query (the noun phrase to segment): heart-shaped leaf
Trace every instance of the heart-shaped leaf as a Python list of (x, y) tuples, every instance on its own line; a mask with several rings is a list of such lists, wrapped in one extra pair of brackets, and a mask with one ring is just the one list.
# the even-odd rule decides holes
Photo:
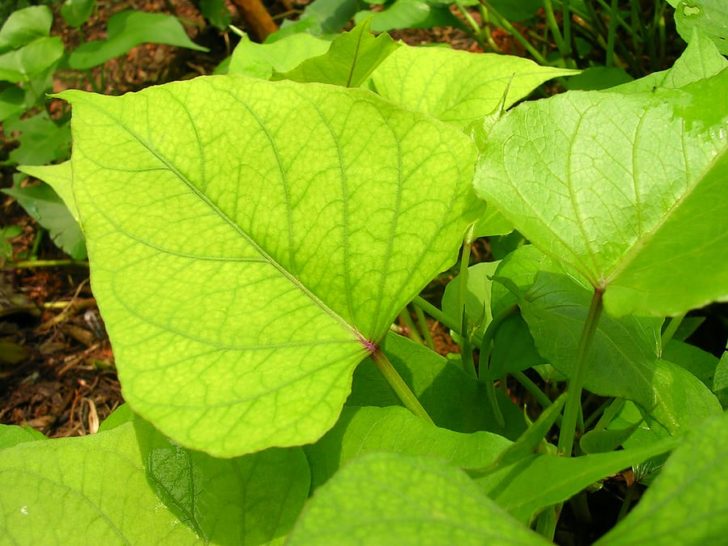
[(367, 91), (224, 76), (170, 84), (119, 97), (105, 97), (73, 91), (63, 94), (74, 106), (73, 188), (91, 260), (93, 288), (110, 334), (126, 400), (139, 413), (178, 443), (222, 456), (240, 455), (273, 446), (298, 445), (314, 441), (333, 425), (350, 390), (352, 370), (384, 336), (398, 313), (434, 276), (453, 262), (466, 227), (480, 211), (470, 188), (475, 152), (472, 143), (459, 131), (424, 116), (399, 109)]
[[(482, 197), (491, 202), (536, 246), (579, 271), (595, 287), (605, 289), (604, 306), (614, 314), (636, 313), (658, 315), (676, 314), (728, 296), (728, 199), (724, 182), (728, 172), (728, 101), (724, 92), (728, 82), (728, 69), (716, 76), (678, 89), (658, 89), (655, 93), (623, 94), (600, 92), (573, 92), (517, 107), (494, 125), (476, 175), (476, 189)], [(674, 290), (678, 278), (682, 289)]]

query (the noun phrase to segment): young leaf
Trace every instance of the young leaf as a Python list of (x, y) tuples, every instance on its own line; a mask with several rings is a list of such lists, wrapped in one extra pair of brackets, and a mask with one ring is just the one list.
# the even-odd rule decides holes
[(479, 468), (491, 464), (502, 451), (510, 446), (511, 442), (501, 436), (486, 432), (463, 434), (432, 426), (403, 408), (394, 406), (385, 408), (367, 407), (346, 407), (337, 424), (315, 444), (304, 448), (311, 467), (312, 485), (315, 489), (331, 478), (338, 469), (350, 461), (368, 453), (383, 452), (441, 459), (461, 468)]
[(506, 93), (504, 109), (526, 96), (541, 84), (550, 79), (575, 73), (571, 70), (542, 67), (527, 59), (493, 54), (477, 54), (443, 48), (417, 48), (403, 45), (380, 65), (372, 75), (371, 81), (377, 93), (391, 101), (406, 107), (429, 114), (442, 120), (464, 127), (490, 113), (500, 104)]
[(66, 0), (61, 8), (61, 15), (68, 25), (75, 27), (79, 27), (85, 23), (93, 12), (95, 5), (95, 0)]
[(258, 44), (250, 40), (247, 36), (243, 36), (233, 52), (227, 73), (267, 79), (271, 77), (274, 72), (286, 72), (294, 68), (307, 59), (325, 54), (331, 45), (329, 41), (314, 37), (309, 34), (295, 34), (271, 43)]
[(342, 546), (400, 546), (404, 544), (440, 544), (510, 546), (540, 546), (548, 544), (545, 540), (514, 520), (480, 492), (477, 486), (461, 471), (436, 460), (392, 454), (372, 454), (357, 460), (346, 466), (330, 481), (317, 491), (291, 533), (288, 544), (311, 546), (336, 544)]
[(17, 49), (34, 41), (39, 38), (49, 36), (53, 18), (51, 10), (48, 6), (33, 6), (17, 10), (10, 14), (0, 30), (0, 53), (4, 52), (11, 49)]
[[(465, 300), (465, 312), (468, 318), (468, 324), (475, 330), (482, 330), (492, 320), (491, 309), (491, 291), (492, 281), (488, 278), (494, 275), (499, 262), (482, 262), (468, 268), (467, 285)], [(448, 283), (443, 294), (441, 303), (442, 311), (452, 319), (454, 323), (459, 324), (461, 311), (459, 305), (461, 276), (459, 275)]]
[(285, 79), (301, 82), (319, 82), (348, 87), (359, 87), (383, 61), (399, 47), (388, 34), (381, 34), (375, 38), (369, 31), (369, 21), (358, 24), (353, 30), (342, 34), (333, 40), (330, 47), (326, 53), (320, 56), (307, 59), (294, 69), (284, 73), (276, 75), (275, 79)]
[(3, 535), (20, 544), (45, 544), (66, 543), (109, 544), (235, 544), (258, 545), (286, 534), (308, 493), (308, 467), (301, 449), (272, 450), (237, 459), (215, 459), (200, 453), (186, 451), (168, 442), (149, 426), (142, 423), (137, 434), (133, 423), (128, 422), (109, 431), (90, 436), (25, 443), (3, 450), (0, 459), (0, 502), (3, 519)]
[(114, 15), (108, 20), (107, 39), (87, 42), (78, 47), (70, 54), (68, 62), (70, 67), (77, 70), (85, 70), (104, 63), (108, 60), (126, 53), (134, 47), (143, 43), (151, 43), (164, 44), (201, 51), (208, 51), (208, 49), (200, 46), (191, 41), (177, 18), (173, 16), (159, 13), (148, 13), (140, 11), (127, 10)]
[[(604, 298), (605, 308), (614, 314), (638, 313), (662, 316), (679, 313), (728, 296), (728, 202), (722, 183), (728, 170), (728, 133), (725, 128), (728, 103), (712, 99), (728, 84), (728, 69), (717, 76), (679, 89), (662, 89), (652, 93), (626, 95), (602, 92), (573, 92), (520, 106), (496, 123), (476, 174), (476, 189), (484, 199), (491, 201), (529, 240), (556, 259), (564, 261), (584, 275), (594, 287), (607, 288)], [(679, 278), (684, 289), (674, 291), (675, 278)]]
[(728, 497), (725, 493), (728, 486), (728, 477), (725, 471), (725, 462), (728, 457), (728, 413), (712, 419), (693, 431), (670, 457), (661, 473), (633, 511), (610, 532), (597, 542), (597, 546), (622, 546), (644, 544), (648, 543), (652, 546), (670, 546), (676, 544), (683, 546), (698, 546), (723, 543), (728, 532)]
[(225, 456), (314, 441), (333, 425), (350, 390), (352, 371), (384, 336), (398, 313), (434, 275), (453, 263), (466, 226), (479, 211), (469, 184), (475, 152), (471, 142), (459, 131), (387, 103), (367, 91), (224, 76), (178, 82), (119, 97), (105, 97), (74, 91), (63, 94), (74, 106), (73, 188), (89, 251), (95, 293), (111, 337), (126, 399), (133, 409), (181, 444)]

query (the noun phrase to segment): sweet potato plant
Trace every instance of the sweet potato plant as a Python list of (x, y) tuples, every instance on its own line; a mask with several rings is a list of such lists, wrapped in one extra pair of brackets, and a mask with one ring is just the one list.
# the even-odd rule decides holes
[[(728, 63), (710, 39), (696, 33), (674, 68), (606, 91), (570, 92), (513, 106), (546, 80), (572, 74), (519, 58), (397, 45), (386, 34), (373, 38), (363, 25), (323, 46), (318, 39), (298, 34), (266, 46), (243, 41), (230, 63), (230, 73), (163, 85), (115, 98), (70, 90), (59, 95), (72, 104), (73, 153), (66, 164), (23, 169), (49, 182), (65, 201), (85, 232), (95, 293), (113, 344), (126, 404), (92, 436), (47, 441), (18, 426), (0, 428), (0, 542), (10, 544), (500, 544), (541, 545), (589, 523), (588, 499), (604, 480), (629, 467), (647, 491), (629, 514), (630, 501), (597, 545), (718, 544), (728, 536), (728, 419), (724, 412), (727, 363), (686, 343), (685, 313), (728, 296)], [(391, 331), (392, 322), (410, 302), (449, 327), (462, 350), (450, 360)], [(515, 230), (526, 240), (493, 262), (469, 266), (470, 247), (477, 237), (502, 235)], [(458, 261), (460, 271), (437, 306), (419, 296), (427, 284)], [(532, 422), (501, 388), (509, 375), (530, 390)], [(566, 512), (575, 523), (558, 525)]]

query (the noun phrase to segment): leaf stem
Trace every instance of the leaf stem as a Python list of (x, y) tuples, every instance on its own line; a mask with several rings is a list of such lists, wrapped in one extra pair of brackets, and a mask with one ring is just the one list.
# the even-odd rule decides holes
[(465, 372), (472, 377), (476, 377), (476, 374), (473, 360), (472, 349), (469, 338), (468, 327), (468, 319), (466, 311), (466, 301), (468, 285), (469, 269), (468, 271), (472, 242), (471, 244), (472, 229), (472, 225), (468, 231), (464, 240), (461, 254), (459, 275), (458, 308), (460, 319), (460, 324), (462, 363)]
[[(544, 410), (552, 404), (552, 402), (546, 394), (540, 389), (538, 385), (534, 382), (523, 372), (513, 372), (511, 375), (532, 395)], [(557, 423), (560, 423), (560, 419), (557, 419)]]
[(384, 377), (406, 408), (429, 423), (434, 424), (431, 418), (409, 387), (399, 374), (381, 349), (377, 348), (371, 356), (375, 364)]
[(563, 455), (571, 456), (575, 435), (576, 428), (581, 402), (581, 393), (586, 378), (587, 360), (589, 349), (600, 318), (603, 307), (603, 288), (595, 288), (591, 303), (578, 345), (576, 368), (572, 377), (569, 381), (567, 391), (567, 398), (559, 437), (558, 448)]
[(413, 301), (414, 304), (422, 309), (426, 313), (449, 329), (454, 331), (460, 334), (459, 327), (439, 309), (435, 306), (420, 296), (416, 296)]
[(430, 329), (423, 311), (419, 306), (413, 305), (415, 313), (417, 320), (417, 324), (421, 333), (424, 338), (426, 344), (430, 349), (435, 350), (435, 346)]
[(406, 305), (405, 308), (400, 312), (399, 317), (402, 322), (408, 331), (408, 336), (414, 341), (420, 344), (423, 344), (423, 341), (419, 334), (415, 325), (410, 315), (409, 310)]
[(671, 341), (673, 337), (686, 315), (685, 313), (672, 317), (661, 337), (661, 344), (663, 348)]
[(614, 65), (614, 53), (616, 34), (617, 24), (619, 15), (618, 14), (618, 0), (612, 0), (610, 8), (610, 16), (608, 30), (606, 61), (605, 63), (608, 68)]
[(18, 269), (52, 267), (64, 267), (69, 266), (74, 267), (88, 267), (88, 262), (69, 259), (61, 259), (57, 260), (31, 260), (19, 261), (8, 265), (11, 268)]

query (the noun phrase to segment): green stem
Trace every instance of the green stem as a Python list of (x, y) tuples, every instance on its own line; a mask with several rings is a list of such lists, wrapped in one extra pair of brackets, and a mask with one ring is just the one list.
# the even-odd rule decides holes
[(562, 0), (562, 16), (563, 36), (563, 40), (565, 48), (564, 60), (567, 62), (567, 66), (569, 66), (569, 61), (571, 57), (572, 50), (571, 45), (572, 41), (571, 34), (571, 19), (570, 0)]
[(679, 327), (686, 315), (686, 313), (684, 313), (671, 318), (669, 323), (665, 330), (662, 334), (661, 340), (661, 344), (663, 348), (670, 342)]
[(413, 301), (414, 304), (422, 309), (426, 313), (449, 329), (459, 334), (460, 334), (459, 327), (447, 316), (442, 311), (420, 296), (416, 296)]
[(434, 341), (431, 334), (429, 326), (422, 310), (419, 306), (413, 305), (415, 313), (417, 320), (417, 324), (422, 335), (427, 345), (430, 349), (435, 350), (435, 346)]
[(606, 58), (606, 66), (609, 67), (613, 66), (614, 62), (614, 51), (618, 18), (618, 0), (611, 0), (610, 15), (608, 30)]
[[(479, 43), (481, 40), (481, 29), (470, 13), (466, 9), (461, 0), (455, 0), (455, 4), (462, 15), (470, 26), (472, 30), (472, 34), (476, 39)], [(481, 42), (481, 46), (483, 45)]]
[(633, 486), (628, 488), (623, 502), (618, 514), (617, 518), (617, 522), (621, 521), (627, 514), (634, 498), (637, 488)]
[(88, 262), (69, 259), (62, 259), (58, 260), (33, 260), (19, 261), (9, 265), (10, 267), (16, 269), (32, 268), (55, 267), (64, 267), (68, 266), (83, 267), (88, 267)]
[(488, 10), (495, 20), (496, 23), (514, 37), (529, 53), (540, 65), (547, 65), (549, 64), (546, 58), (539, 53), (533, 46), (511, 23), (489, 4), (488, 0), (481, 0), (481, 2)]
[(420, 344), (423, 344), (423, 341), (419, 334), (415, 325), (411, 317), (406, 305), (405, 308), (400, 312), (399, 317), (402, 322), (408, 331), (408, 336), (414, 341)]
[(586, 377), (588, 351), (599, 321), (603, 306), (603, 288), (595, 288), (594, 293), (578, 346), (576, 368), (573, 375), (568, 384), (568, 391), (558, 445), (558, 449), (563, 455), (571, 456), (575, 435), (576, 427), (581, 405), (581, 393)]
[(406, 408), (429, 423), (434, 424), (431, 418), (412, 391), (399, 374), (381, 349), (377, 348), (371, 356), (377, 367)]
[(561, 56), (566, 60), (566, 55), (567, 49), (564, 42), (564, 38), (558, 26), (555, 15), (552, 0), (544, 0), (544, 7), (547, 25), (553, 37)]
[(472, 226), (466, 235), (463, 245), (460, 261), (458, 300), (458, 307), (460, 319), (460, 326), (459, 330), (461, 335), (462, 364), (465, 372), (472, 377), (476, 376), (469, 336), (465, 301), (467, 296), (469, 269), (468, 271), (472, 243), (471, 245)]
[[(541, 406), (544, 409), (550, 406), (552, 402), (546, 394), (523, 372), (513, 372), (511, 375), (533, 396)], [(557, 421), (558, 424), (562, 419), (558, 418)]]

